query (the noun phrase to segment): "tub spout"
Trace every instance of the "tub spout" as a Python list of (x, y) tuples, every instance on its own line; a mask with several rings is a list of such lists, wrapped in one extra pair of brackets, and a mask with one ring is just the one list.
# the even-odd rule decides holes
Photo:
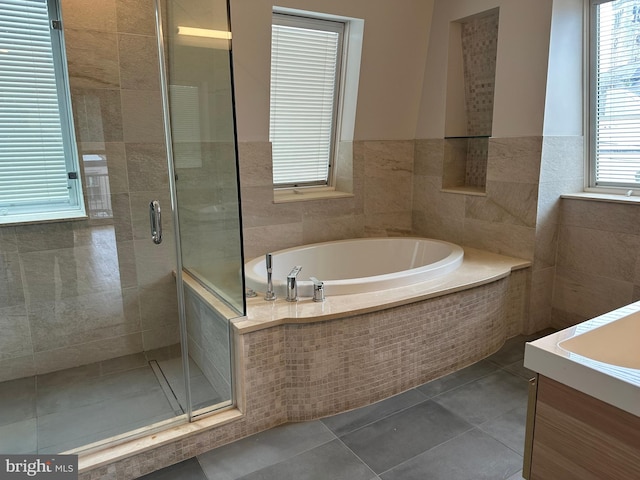
[(297, 276), (300, 272), (302, 268), (301, 266), (295, 266), (291, 271), (287, 277), (287, 296), (286, 300), (289, 302), (294, 302), (298, 301), (297, 290)]
[(267, 273), (267, 290), (265, 296), (265, 300), (272, 301), (276, 300), (276, 295), (273, 290), (272, 275), (273, 270), (272, 267), (272, 254), (267, 252), (265, 260)]
[(310, 279), (313, 283), (313, 302), (324, 302), (325, 298), (324, 291), (324, 286), (323, 282), (314, 277), (310, 277)]

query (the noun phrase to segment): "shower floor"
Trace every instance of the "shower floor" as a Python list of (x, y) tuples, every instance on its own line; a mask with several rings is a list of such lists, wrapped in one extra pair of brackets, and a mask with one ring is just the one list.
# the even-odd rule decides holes
[[(179, 347), (173, 346), (46, 374), (22, 378), (0, 383), (0, 451), (4, 453), (58, 453), (70, 450), (180, 415), (187, 409)], [(193, 406), (216, 404), (223, 401), (195, 363), (190, 358), (190, 375)]]

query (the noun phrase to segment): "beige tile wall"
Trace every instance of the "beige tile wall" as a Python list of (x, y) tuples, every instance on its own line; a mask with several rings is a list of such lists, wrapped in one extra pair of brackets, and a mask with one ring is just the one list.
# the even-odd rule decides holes
[(489, 139), (486, 196), (460, 195), (441, 191), (441, 187), (447, 185), (442, 166), (446, 160), (445, 141), (440, 139), (416, 139), (413, 185), (413, 229), (416, 234), (437, 238), (490, 251), (532, 260), (533, 266), (527, 289), (530, 295), (530, 302), (522, 333), (538, 331), (551, 325), (553, 288), (556, 271), (556, 253), (558, 242), (558, 216), (561, 194), (581, 191), (583, 179), (582, 154), (582, 137), (514, 137)]
[(112, 0), (97, 3), (77, 0), (63, 0), (62, 4), (74, 120), (80, 154), (105, 155), (113, 218), (0, 228), (0, 254), (4, 267), (0, 271), (0, 323), (4, 328), (0, 345), (0, 380), (53, 371), (176, 343), (178, 334), (175, 286), (171, 273), (175, 260), (170, 215), (164, 217), (165, 243), (155, 248), (148, 237), (148, 202), (157, 197), (166, 207), (170, 205), (159, 90), (153, 3)]
[(270, 144), (266, 142), (244, 142), (239, 144), (239, 154), (245, 258), (250, 259), (272, 251), (310, 243), (368, 236), (411, 235), (411, 219), (413, 160), (413, 141), (367, 141), (353, 143), (352, 176), (353, 197), (347, 198), (317, 200), (274, 204), (273, 193)]
[(640, 299), (640, 213), (636, 205), (569, 199), (563, 199), (560, 204), (560, 222), (558, 236), (558, 250), (555, 281), (552, 304), (553, 310), (553, 327), (564, 328)]

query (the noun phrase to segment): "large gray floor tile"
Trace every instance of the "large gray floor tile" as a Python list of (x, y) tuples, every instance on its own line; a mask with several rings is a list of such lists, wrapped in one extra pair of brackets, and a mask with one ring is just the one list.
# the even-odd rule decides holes
[(342, 441), (360, 458), (377, 473), (383, 472), (417, 455), (470, 429), (471, 425), (436, 403), (429, 400), (341, 437)]
[(525, 367), (524, 366), (523, 360), (519, 360), (512, 364), (506, 366), (504, 369), (527, 380), (535, 377), (536, 373), (533, 371)]
[(484, 433), (474, 429), (432, 449), (381, 475), (382, 480), (496, 480), (507, 479), (522, 468), (522, 458), (511, 450)]
[(524, 451), (525, 431), (527, 407), (528, 406), (524, 405), (482, 424), (479, 428), (483, 431), (513, 450), (522, 456)]
[(522, 378), (505, 371), (501, 370), (492, 374), (445, 393), (433, 398), (433, 400), (476, 426), (486, 422), (519, 407), (526, 406), (528, 398), (528, 382)]
[(337, 438), (319, 421), (287, 424), (243, 439), (200, 455), (198, 459), (209, 480), (234, 480), (251, 473), (289, 459), (301, 453), (331, 441)]
[(37, 453), (36, 418), (31, 418), (6, 425), (0, 426), (0, 451), (4, 454), (24, 454)]
[(152, 473), (139, 478), (142, 480), (208, 480), (196, 458), (192, 458)]
[(32, 376), (0, 383), (0, 426), (15, 423), (19, 421), (30, 419), (36, 417), (36, 390), (35, 377)]
[(523, 480), (523, 476), (522, 471), (519, 471), (507, 479), (508, 480)]
[(347, 412), (329, 417), (321, 420), (326, 426), (338, 436), (341, 436), (374, 422), (422, 402), (427, 399), (423, 394), (414, 389), (408, 391), (376, 403)]
[(417, 389), (425, 395), (430, 398), (463, 385), (477, 379), (488, 375), (498, 370), (498, 366), (492, 363), (483, 360), (450, 374), (417, 387)]
[(370, 480), (376, 478), (375, 473), (369, 468), (338, 440), (330, 442), (298, 455), (292, 458), (242, 477), (242, 480), (361, 480)]
[(486, 359), (488, 361), (502, 367), (512, 364), (523, 359), (524, 357), (524, 347), (527, 337), (520, 335), (507, 340), (501, 349)]
[(105, 402), (111, 400), (117, 401), (123, 398), (133, 397), (159, 387), (157, 379), (151, 368), (148, 366), (115, 374), (84, 379), (77, 379), (66, 384), (59, 381), (54, 385), (47, 384), (38, 377), (38, 392), (37, 407), (38, 415), (45, 415), (60, 411), (73, 410), (77, 408)]
[(142, 394), (117, 400), (109, 398), (102, 402), (84, 406), (71, 410), (63, 410), (38, 417), (38, 445), (39, 451), (48, 452), (64, 451), (137, 428), (143, 425), (173, 417), (174, 413), (161, 388), (157, 384), (154, 388)]

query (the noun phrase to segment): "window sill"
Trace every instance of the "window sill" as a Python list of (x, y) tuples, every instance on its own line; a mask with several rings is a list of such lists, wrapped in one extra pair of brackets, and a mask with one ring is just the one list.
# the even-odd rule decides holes
[(586, 192), (580, 192), (582, 193), (565, 194), (561, 195), (561, 198), (566, 199), (575, 199), (589, 201), (595, 201), (612, 203), (633, 204), (640, 204), (640, 196), (627, 196), (623, 194), (602, 193)]
[(332, 188), (303, 188), (299, 189), (290, 189), (274, 190), (274, 204), (283, 203), (287, 203), (325, 199), (348, 198), (354, 197), (354, 194), (346, 192), (337, 191)]

